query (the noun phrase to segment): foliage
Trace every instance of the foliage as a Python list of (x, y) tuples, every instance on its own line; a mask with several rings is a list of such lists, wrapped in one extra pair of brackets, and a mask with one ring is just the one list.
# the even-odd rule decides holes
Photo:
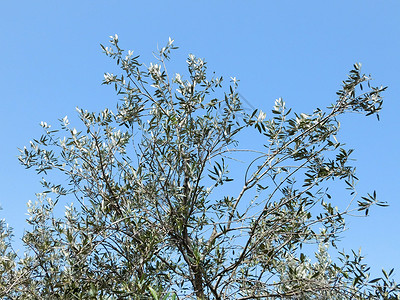
[[(43, 122), (44, 134), (30, 143), (30, 147), (21, 149), (20, 163), (44, 176), (42, 184), (45, 189), (34, 203), (28, 203), (30, 229), (22, 236), (27, 252), (19, 258), (10, 247), (11, 230), (1, 221), (1, 278), (0, 295), (6, 299), (184, 299), (399, 299), (399, 286), (391, 278), (393, 271), (383, 273), (382, 278), (372, 279), (360, 253), (347, 254), (336, 249), (336, 243), (345, 227), (345, 216), (351, 214), (368, 215), (371, 205), (386, 206), (377, 199), (375, 193), (358, 199), (355, 189), (357, 178), (348, 158), (353, 151), (338, 141), (339, 116), (353, 112), (376, 116), (381, 108), (383, 87), (370, 87), (370, 78), (361, 73), (359, 64), (355, 64), (337, 95), (338, 100), (325, 110), (317, 109), (309, 114), (293, 114), (282, 99), (276, 99), (270, 120), (265, 112), (255, 110), (249, 113), (241, 103), (237, 90), (237, 80), (233, 77), (226, 93), (220, 93), (224, 86), (222, 77), (207, 77), (205, 61), (190, 54), (187, 60), (188, 80), (177, 74), (171, 79), (166, 67), (171, 51), (176, 48), (171, 39), (158, 53), (158, 62), (147, 67), (139, 62), (139, 57), (121, 50), (117, 35), (111, 37), (111, 46), (101, 48), (122, 68), (122, 75), (104, 74), (104, 84), (113, 85), (121, 98), (115, 113), (108, 109), (96, 114), (77, 108), (82, 124), (80, 129), (72, 128), (67, 117), (60, 120), (60, 128), (55, 130)], [(336, 183), (344, 182), (349, 190), (349, 201), (336, 200), (328, 193), (336, 178)], [(58, 205), (72, 197), (75, 201), (65, 206), (65, 215), (60, 215)], [(243, 149), (240, 142), (246, 136), (254, 137), (252, 144)]]

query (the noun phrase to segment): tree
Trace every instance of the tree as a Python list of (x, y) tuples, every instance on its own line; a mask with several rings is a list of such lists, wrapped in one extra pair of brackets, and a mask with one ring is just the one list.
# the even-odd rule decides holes
[[(356, 213), (368, 215), (371, 205), (386, 206), (377, 199), (375, 192), (360, 198), (356, 197), (354, 168), (349, 163), (350, 150), (337, 138), (340, 116), (353, 112), (377, 116), (382, 106), (382, 92), (387, 88), (370, 86), (370, 78), (361, 73), (359, 64), (355, 64), (337, 95), (338, 100), (325, 110), (317, 109), (309, 114), (291, 113), (282, 99), (276, 99), (270, 120), (266, 113), (258, 110), (247, 112), (240, 100), (237, 81), (234, 77), (226, 93), (219, 92), (224, 86), (222, 77), (207, 77), (205, 61), (190, 54), (187, 60), (188, 80), (177, 74), (171, 79), (166, 67), (171, 51), (176, 48), (171, 39), (158, 53), (158, 62), (146, 68), (130, 50), (127, 54), (120, 48), (116, 34), (111, 39), (111, 45), (102, 48), (106, 55), (116, 60), (122, 71), (122, 75), (104, 74), (104, 84), (113, 85), (121, 98), (115, 113), (108, 109), (96, 114), (77, 108), (82, 123), (81, 128), (71, 128), (67, 117), (60, 120), (60, 128), (56, 130), (43, 121), (44, 135), (30, 142), (30, 147), (21, 149), (20, 162), (43, 176), (42, 184), (45, 190), (39, 194), (35, 203), (28, 203), (28, 224), (32, 227), (22, 237), (27, 249), (23, 257), (18, 257), (11, 247), (12, 231), (2, 221), (0, 295), (6, 299), (169, 299), (400, 299), (399, 286), (391, 278), (393, 271), (383, 273), (382, 278), (372, 279), (360, 253), (347, 254), (338, 250), (336, 243), (345, 226), (345, 216)], [(344, 182), (349, 190), (349, 201), (335, 200), (328, 189), (335, 183)], [(242, 148), (240, 142), (244, 135), (255, 135), (254, 144)], [(73, 198), (73, 202), (65, 207), (65, 215), (60, 214), (59, 203)], [(234, 176), (228, 175), (234, 167)]]

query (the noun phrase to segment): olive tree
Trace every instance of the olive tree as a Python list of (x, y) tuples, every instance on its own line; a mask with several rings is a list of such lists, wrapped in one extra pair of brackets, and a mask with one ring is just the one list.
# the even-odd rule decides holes
[[(35, 169), (42, 177), (43, 192), (37, 194), (37, 201), (28, 203), (28, 228), (22, 239), (26, 247), (24, 255), (18, 256), (11, 248), (12, 231), (3, 220), (1, 224), (1, 271), (0, 295), (6, 299), (187, 299), (399, 299), (399, 287), (391, 277), (393, 271), (383, 273), (382, 278), (370, 278), (369, 268), (360, 253), (339, 251), (336, 243), (345, 227), (345, 217), (353, 214), (368, 215), (371, 205), (386, 206), (377, 199), (375, 192), (358, 198), (355, 188), (357, 178), (349, 157), (352, 151), (337, 136), (342, 115), (354, 112), (377, 116), (381, 108), (383, 87), (371, 87), (369, 77), (361, 73), (359, 64), (355, 64), (337, 94), (337, 101), (326, 108), (307, 113), (292, 113), (281, 98), (275, 101), (271, 115), (258, 109), (250, 111), (244, 107), (238, 93), (238, 82), (234, 77), (226, 85), (222, 77), (208, 76), (206, 61), (192, 55), (187, 58), (188, 75), (169, 74), (167, 68), (171, 53), (176, 48), (170, 38), (165, 47), (158, 50), (156, 63), (145, 66), (133, 52), (121, 50), (117, 35), (111, 37), (110, 45), (101, 49), (121, 67), (121, 74), (105, 74), (103, 83), (114, 87), (120, 98), (115, 110), (106, 109), (97, 114), (77, 108), (82, 123), (73, 127), (67, 117), (60, 119), (58, 130), (43, 122), (44, 134), (22, 149), (19, 159), (23, 166)], [(332, 196), (329, 188), (342, 183), (348, 188), (348, 198)]]

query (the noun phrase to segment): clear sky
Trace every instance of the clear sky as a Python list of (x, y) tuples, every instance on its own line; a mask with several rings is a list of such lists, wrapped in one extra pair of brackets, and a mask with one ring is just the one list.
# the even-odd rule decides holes
[(400, 282), (400, 204), (399, 200), (400, 161), (399, 157), (400, 97), (400, 1), (391, 1), (206, 1), (25, 1), (0, 1), (0, 16), (1, 45), (0, 50), (0, 136), (1, 140), (0, 195), (0, 218), (5, 218), (15, 230), (17, 239), (22, 235), (27, 201), (40, 191), (39, 178), (32, 170), (24, 170), (19, 164), (17, 147), (22, 147), (41, 134), (40, 121), (56, 125), (58, 119), (67, 115), (74, 122), (75, 106), (98, 112), (105, 107), (114, 108), (117, 98), (111, 88), (101, 85), (103, 74), (115, 70), (115, 63), (102, 54), (99, 44), (108, 42), (108, 36), (117, 33), (122, 47), (141, 55), (144, 63), (152, 62), (152, 51), (172, 37), (180, 48), (173, 57), (172, 67), (185, 73), (184, 62), (188, 52), (207, 59), (209, 70), (226, 77), (235, 76), (240, 80), (239, 92), (255, 107), (269, 111), (275, 99), (281, 97), (297, 112), (310, 112), (317, 107), (323, 108), (335, 101), (335, 93), (354, 63), (362, 62), (364, 72), (372, 74), (375, 85), (388, 85), (380, 123), (373, 117), (351, 116), (343, 120), (341, 137), (354, 151), (359, 178), (358, 191), (361, 196), (376, 189), (379, 199), (389, 201), (390, 208), (373, 208), (369, 218), (355, 218), (348, 221), (350, 229), (344, 234), (343, 247), (357, 249), (361, 247), (375, 273), (382, 267), (398, 269), (395, 278)]

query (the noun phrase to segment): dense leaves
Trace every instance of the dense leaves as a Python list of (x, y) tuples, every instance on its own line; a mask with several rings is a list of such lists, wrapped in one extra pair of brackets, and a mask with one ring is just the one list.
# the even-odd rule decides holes
[[(185, 298), (216, 299), (399, 299), (399, 287), (391, 278), (392, 272), (383, 271), (382, 278), (372, 279), (360, 253), (347, 254), (336, 249), (336, 243), (345, 227), (345, 217), (350, 214), (368, 215), (371, 205), (387, 205), (378, 200), (375, 192), (358, 199), (355, 189), (357, 178), (349, 161), (352, 151), (336, 138), (340, 127), (339, 116), (352, 112), (379, 115), (384, 87), (370, 87), (370, 78), (361, 73), (360, 65), (356, 64), (339, 92), (337, 101), (325, 110), (317, 109), (310, 113), (291, 113), (282, 99), (276, 99), (270, 119), (265, 112), (257, 110), (249, 112), (242, 105), (237, 89), (237, 80), (233, 78), (225, 93), (220, 92), (225, 88), (223, 78), (207, 76), (207, 63), (191, 54), (187, 60), (188, 76), (169, 74), (166, 65), (175, 46), (172, 39), (159, 51), (157, 63), (146, 67), (132, 51), (123, 52), (116, 35), (111, 38), (111, 45), (102, 48), (106, 55), (115, 60), (122, 70), (120, 75), (105, 73), (103, 83), (114, 87), (121, 98), (114, 113), (108, 109), (96, 114), (78, 108), (82, 124), (73, 129), (67, 117), (61, 119), (59, 130), (43, 122), (44, 135), (21, 150), (20, 161), (26, 168), (34, 168), (42, 177), (43, 191), (35, 202), (28, 203), (30, 229), (22, 236), (27, 251), (19, 258), (10, 246), (11, 230), (1, 221), (1, 275), (0, 295), (6, 299), (181, 299)], [(342, 196), (336, 200), (328, 188), (341, 181), (345, 182), (349, 191), (347, 200)], [(242, 147), (245, 135), (254, 137), (252, 144)], [(60, 214), (59, 205), (65, 205), (64, 215)]]

